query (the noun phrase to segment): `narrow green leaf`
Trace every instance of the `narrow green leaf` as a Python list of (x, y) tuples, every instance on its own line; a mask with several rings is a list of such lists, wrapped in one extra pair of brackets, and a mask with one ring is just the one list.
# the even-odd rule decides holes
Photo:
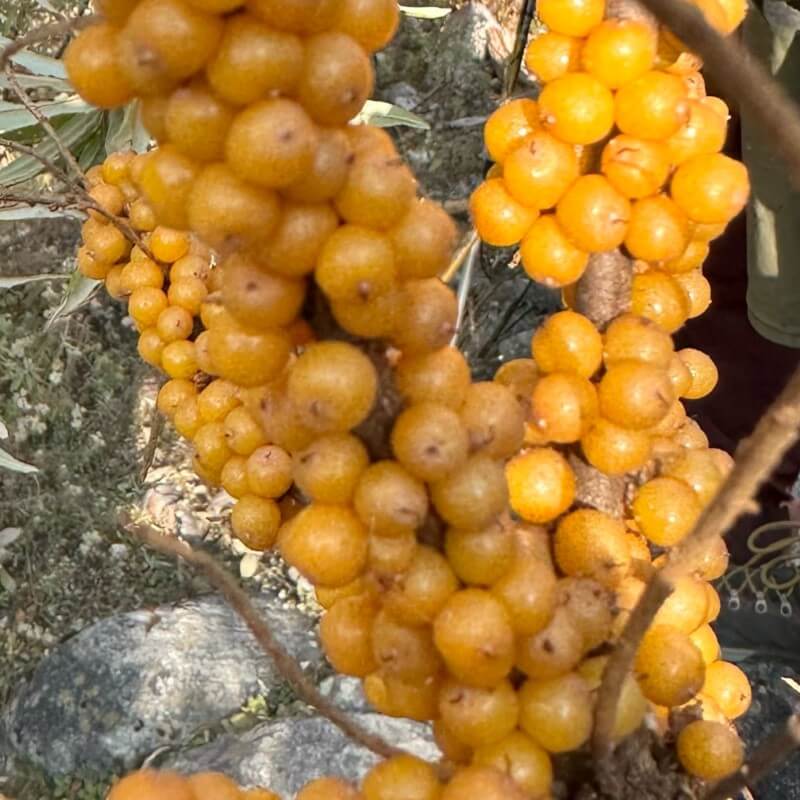
[(355, 117), (354, 122), (368, 124), (380, 127), (405, 126), (423, 130), (430, 130), (430, 124), (419, 116), (401, 107), (382, 101), (369, 100), (365, 104), (361, 112)]
[(146, 152), (150, 142), (150, 136), (140, 121), (138, 102), (135, 101), (120, 109), (116, 109), (109, 114), (109, 124), (105, 144), (106, 153), (110, 154), (118, 151), (131, 149), (139, 153)]
[(411, 17), (430, 20), (433, 19), (438, 19), (448, 15), (452, 12), (452, 9), (431, 6), (427, 7), (415, 7), (399, 5), (401, 12)]
[[(5, 134), (12, 131), (31, 126), (35, 126), (37, 122), (36, 118), (21, 104), (8, 102), (0, 102), (0, 133)], [(74, 95), (66, 99), (58, 101), (49, 101), (37, 104), (38, 111), (47, 118), (51, 118), (68, 114), (84, 114), (95, 113), (96, 109), (77, 96)]]
[[(12, 62), (22, 66), (34, 75), (41, 76), (52, 76), (62, 78), (66, 78), (66, 71), (63, 62), (60, 60), (40, 55), (23, 49), (12, 57)], [(13, 41), (4, 36), (0, 36), (0, 49), (5, 47)]]
[(8, 289), (14, 287), (31, 283), (44, 281), (70, 278), (70, 274), (49, 273), (47, 274), (39, 274), (27, 276), (18, 276), (0, 277), (0, 289)]
[(0, 469), (4, 469), (23, 474), (31, 474), (39, 472), (38, 468), (34, 466), (21, 461), (17, 459), (5, 451), (0, 448)]
[(76, 270), (70, 277), (65, 293), (60, 304), (50, 317), (45, 327), (46, 331), (58, 320), (72, 313), (85, 304), (103, 282), (87, 278)]
[(75, 209), (62, 209), (58, 208), (54, 209), (44, 206), (15, 205), (10, 207), (0, 209), (0, 221), (18, 221), (34, 219), (46, 219), (69, 218), (84, 220), (86, 215)]
[[(46, 88), (58, 92), (74, 94), (74, 89), (69, 81), (63, 78), (40, 75), (15, 74), (16, 81), (23, 89), (35, 89)], [(11, 88), (11, 83), (8, 77), (5, 73), (0, 73), (0, 87), (5, 88)]]
[[(58, 128), (58, 134), (63, 144), (72, 150), (99, 126), (103, 117), (103, 112), (94, 109), (91, 113), (74, 115)], [(0, 169), (0, 185), (9, 186), (29, 180), (39, 174), (45, 169), (41, 162), (30, 156), (20, 156)], [(36, 153), (49, 160), (57, 160), (59, 155), (57, 146), (51, 139), (47, 138), (35, 146)]]

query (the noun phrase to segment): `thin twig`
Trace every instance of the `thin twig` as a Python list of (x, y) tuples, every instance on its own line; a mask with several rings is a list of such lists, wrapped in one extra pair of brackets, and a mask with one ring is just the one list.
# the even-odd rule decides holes
[(152, 465), (162, 432), (164, 428), (164, 417), (160, 412), (157, 405), (154, 405), (151, 413), (150, 422), (150, 432), (143, 456), (143, 462), (140, 474), (140, 480), (144, 483)]
[(98, 22), (101, 18), (96, 15), (89, 15), (67, 19), (41, 26), (35, 29), (11, 42), (0, 51), (0, 70), (4, 70), (16, 54), (30, 45), (40, 42), (52, 37), (63, 35), (82, 29)]
[(593, 743), (596, 758), (600, 761), (608, 757), (613, 749), (613, 732), (619, 698), (623, 684), (632, 667), (638, 646), (663, 602), (673, 590), (676, 579), (695, 569), (716, 539), (726, 533), (741, 515), (752, 510), (754, 496), (800, 433), (800, 367), (783, 391), (761, 419), (751, 437), (744, 441), (737, 452), (735, 466), (713, 501), (705, 510), (691, 534), (682, 542), (670, 551), (665, 566), (655, 574), (633, 612), (607, 664), (599, 694)]
[(210, 583), (220, 592), (231, 607), (248, 626), (263, 651), (275, 664), (279, 672), (290, 684), (299, 697), (338, 727), (352, 740), (384, 758), (406, 754), (402, 750), (391, 745), (380, 737), (364, 729), (322, 694), (303, 672), (298, 663), (275, 637), (266, 622), (234, 579), (209, 554), (193, 549), (187, 544), (173, 537), (163, 535), (144, 525), (131, 523), (125, 526), (125, 530), (144, 542), (147, 546), (163, 554), (180, 558), (202, 572)]
[(706, 796), (704, 800), (727, 800), (748, 791), (764, 777), (771, 773), (800, 747), (800, 715), (796, 714), (788, 718), (783, 728), (772, 734), (757, 748), (748, 761), (738, 772), (713, 787)]
[(0, 138), (0, 145), (6, 148), (28, 156), (38, 161), (56, 178), (66, 184), (70, 183), (69, 179), (65, 172), (54, 162), (42, 155), (34, 148), (6, 138)]
[(450, 283), (458, 272), (465, 260), (472, 250), (478, 241), (478, 235), (473, 227), (463, 246), (456, 252), (447, 268), (441, 276), (441, 280), (446, 283)]
[(682, 0), (639, 0), (650, 10), (690, 48), (702, 58), (706, 70), (729, 95), (737, 98), (744, 114), (761, 128), (763, 132), (783, 159), (795, 187), (800, 187), (800, 110), (780, 85), (772, 77), (768, 71), (734, 36), (722, 37), (709, 25), (697, 7)]
[(519, 23), (517, 28), (514, 46), (504, 71), (503, 89), (501, 103), (511, 96), (518, 80), (536, 5), (535, 0), (523, 0)]

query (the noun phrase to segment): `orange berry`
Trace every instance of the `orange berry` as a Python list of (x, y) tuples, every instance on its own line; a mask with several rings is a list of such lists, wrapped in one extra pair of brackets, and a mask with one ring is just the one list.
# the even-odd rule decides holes
[(155, 326), (160, 316), (168, 307), (168, 300), (166, 295), (162, 290), (151, 287), (142, 287), (134, 290), (131, 294), (128, 301), (128, 313), (142, 329), (149, 328)]
[(542, 209), (553, 208), (579, 174), (578, 161), (574, 148), (542, 130), (532, 133), (521, 146), (512, 151), (507, 157), (503, 166), (503, 180), (509, 192), (516, 200), (524, 205)]
[(470, 197), (470, 213), (478, 234), (483, 241), (493, 246), (504, 247), (518, 244), (530, 228), (540, 213), (534, 208), (524, 206), (511, 196), (502, 178), (494, 178), (486, 181), (477, 187)]
[(737, 771), (744, 761), (744, 747), (736, 731), (722, 721), (697, 720), (688, 724), (680, 733), (677, 740), (677, 752), (680, 763), (688, 773), (705, 781), (715, 782)]
[[(361, 800), (362, 796), (352, 785), (340, 778), (324, 777), (308, 782), (297, 794), (295, 800)], [(265, 0), (259, 0), (263, 4)]]
[(726, 475), (718, 467), (715, 458), (709, 450), (687, 450), (681, 459), (665, 466), (662, 471), (663, 475), (677, 478), (683, 480), (694, 490), (704, 507), (714, 498)]
[(198, 173), (198, 165), (169, 145), (163, 145), (150, 155), (145, 164), (139, 181), (139, 185), (145, 197), (152, 208), (159, 223), (180, 229), (185, 229), (188, 223), (186, 205), (194, 181)]
[(642, 198), (656, 193), (666, 183), (670, 170), (670, 162), (668, 150), (663, 143), (621, 134), (613, 138), (603, 149), (601, 168), (603, 173), (615, 189), (630, 198)]
[(701, 688), (704, 680), (705, 668), (701, 654), (687, 634), (667, 625), (654, 625), (646, 633), (640, 645), (636, 656), (635, 667), (638, 682), (645, 696), (654, 703), (669, 707), (677, 706), (689, 701)]
[(503, 163), (508, 154), (521, 145), (527, 137), (539, 127), (539, 111), (538, 104), (533, 100), (526, 98), (519, 98), (505, 103), (492, 113), (488, 119), (484, 129), (484, 135), (485, 145), (490, 158), (497, 163)]
[(334, 25), (340, 0), (249, 0), (249, 9), (256, 16), (272, 27), (300, 34), (311, 34), (330, 29)]
[(626, 361), (609, 368), (601, 380), (598, 389), (598, 396), (601, 414), (616, 424), (636, 430), (643, 430), (657, 424), (667, 413), (674, 400), (672, 388), (668, 377), (664, 371), (650, 364), (633, 361)]
[(644, 139), (663, 140), (677, 132), (689, 120), (690, 110), (687, 88), (680, 77), (652, 69), (619, 89), (616, 96), (614, 115), (617, 127), (624, 133)]
[(571, 72), (547, 84), (543, 89), (539, 97), (539, 115), (542, 126), (562, 141), (577, 145), (588, 145), (602, 140), (611, 130), (614, 124), (614, 98), (610, 90), (596, 78), (584, 72)]
[(151, 251), (157, 260), (167, 263), (173, 263), (188, 253), (191, 239), (186, 231), (178, 230), (159, 225), (150, 235), (149, 244)]
[(684, 163), (690, 158), (697, 155), (717, 153), (721, 151), (725, 143), (727, 135), (727, 118), (718, 113), (710, 104), (697, 100), (691, 100), (689, 105), (690, 113), (688, 121), (675, 133), (666, 140), (665, 144), (670, 156), (670, 160), (674, 166), (678, 166)]
[(441, 800), (472, 800), (477, 797), (483, 800), (524, 800), (527, 796), (517, 784), (503, 772), (493, 768), (476, 766), (470, 766), (458, 770), (445, 788), (441, 796)]
[(610, 251), (621, 245), (625, 239), (631, 215), (631, 205), (628, 199), (616, 190), (604, 175), (593, 174), (580, 177), (567, 191), (558, 204), (556, 211), (556, 216), (563, 230), (576, 246), (587, 252), (599, 252)]
[(664, 369), (668, 367), (674, 355), (672, 339), (664, 330), (647, 318), (629, 313), (621, 315), (611, 322), (605, 331), (604, 342), (604, 364), (609, 368), (623, 361), (639, 361)]
[(112, 108), (123, 105), (131, 99), (133, 92), (126, 76), (117, 63), (118, 39), (118, 29), (104, 21), (93, 25), (78, 33), (68, 46), (64, 54), (64, 64), (69, 78), (78, 93), (87, 101), (102, 108)]
[(528, 796), (533, 798), (549, 796), (553, 779), (553, 768), (548, 753), (523, 732), (515, 731), (499, 741), (476, 748), (472, 761), (474, 765), (492, 767), (506, 773)]
[(699, 269), (705, 261), (708, 256), (710, 249), (708, 243), (692, 238), (681, 255), (676, 258), (666, 261), (659, 266), (664, 270), (675, 276), (695, 270)]
[(439, 695), (439, 711), (443, 724), (464, 744), (473, 748), (494, 743), (506, 737), (513, 731), (517, 724), (519, 712), (516, 692), (509, 681), (504, 680), (491, 687), (479, 688), (449, 679), (444, 682)]
[[(692, 632), (690, 635), (692, 642), (701, 652), (708, 674), (708, 666), (719, 660), (721, 656), (721, 648), (718, 640), (713, 630), (709, 624), (703, 624)], [(704, 591), (707, 584), (703, 584)]]
[(574, 473), (564, 457), (555, 450), (548, 448), (535, 448), (523, 452), (510, 461), (505, 468), (511, 507), (521, 517), (527, 521), (537, 523), (550, 522), (566, 511), (574, 502), (576, 487)]
[(631, 311), (653, 321), (670, 334), (681, 328), (689, 317), (691, 309), (688, 297), (678, 282), (669, 273), (653, 269), (646, 272), (634, 275), (632, 287)]
[(126, 776), (114, 784), (108, 796), (108, 800), (139, 800), (144, 797), (168, 797), (175, 800), (196, 800), (196, 796), (186, 778), (173, 772), (142, 769)]
[(635, 258), (650, 262), (655, 262), (678, 258), (685, 251), (689, 241), (689, 222), (682, 210), (667, 196), (662, 194), (637, 200), (632, 206), (629, 224), (624, 243), (627, 250)]
[(215, 96), (209, 88), (201, 83), (196, 83), (176, 89), (169, 98), (165, 118), (165, 128), (168, 139), (178, 151), (190, 158), (204, 162), (217, 161), (223, 156), (226, 137), (234, 115), (233, 108)]
[(339, 599), (328, 610), (320, 622), (320, 640), (327, 658), (336, 671), (351, 676), (363, 677), (374, 671), (378, 666), (374, 658), (372, 650), (371, 631), (378, 609), (373, 599), (367, 593)]
[(532, 340), (532, 353), (538, 369), (545, 373), (554, 372), (572, 372), (586, 378), (591, 378), (602, 364), (603, 348), (602, 336), (590, 320), (582, 315), (572, 311), (563, 311), (552, 315), (537, 329)]
[(652, 66), (655, 60), (657, 48), (657, 36), (648, 24), (634, 20), (624, 20), (609, 19), (596, 26), (590, 33), (583, 46), (581, 58), (583, 68), (610, 88), (616, 89), (646, 73)]
[(672, 547), (684, 539), (692, 530), (700, 515), (702, 507), (698, 498), (689, 485), (683, 481), (673, 477), (658, 477), (650, 480), (637, 489), (631, 504), (633, 516), (642, 534), (652, 543), (661, 547)]
[(550, 288), (557, 288), (567, 286), (579, 280), (588, 264), (589, 254), (575, 246), (567, 237), (553, 214), (547, 214), (539, 217), (533, 224), (523, 238), (520, 247), (520, 255), (523, 267), (528, 275), (534, 280)]
[(174, 379), (166, 382), (159, 391), (157, 398), (157, 407), (161, 413), (170, 418), (175, 414), (178, 408), (195, 397), (197, 393), (196, 387), (191, 381), (183, 379)]
[[(557, 593), (557, 580), (551, 565), (533, 554), (518, 555), (511, 568), (492, 586), (491, 591), (494, 596), (501, 600), (510, 615), (513, 631), (520, 636), (532, 636), (547, 628), (553, 618), (556, 607)], [(549, 540), (546, 545), (549, 560)]]
[(717, 661), (707, 666), (705, 681), (701, 690), (703, 694), (714, 700), (727, 718), (732, 720), (741, 717), (749, 708), (752, 701), (752, 692), (747, 675), (738, 667), (731, 663), (723, 661)]
[(579, 37), (585, 37), (601, 22), (606, 10), (605, 0), (540, 0), (537, 6), (537, 13), (543, 24), (553, 31), (567, 35)]
[(573, 373), (552, 372), (542, 377), (535, 386), (532, 393), (530, 423), (545, 441), (566, 444), (578, 441), (588, 429), (598, 415), (598, 402), (595, 387), (589, 380)]
[(541, 83), (548, 83), (560, 77), (569, 72), (576, 71), (580, 68), (580, 57), (582, 45), (582, 39), (551, 31), (538, 34), (529, 44), (525, 53), (525, 64), (527, 68), (537, 79)]
[(374, 52), (386, 46), (394, 36), (399, 23), (399, 9), (394, 0), (344, 0), (340, 4), (335, 24), (336, 28), (350, 36), (369, 52)]
[(743, 164), (719, 153), (694, 156), (682, 164), (673, 175), (670, 191), (673, 199), (685, 212), (691, 220), (700, 223), (726, 223), (739, 214), (746, 204), (750, 193), (750, 186), (747, 171)]
[(242, 386), (259, 386), (275, 379), (284, 369), (290, 354), (291, 343), (287, 335), (281, 331), (272, 331), (259, 334), (250, 333), (234, 325), (212, 329), (208, 342), (208, 352), (211, 361), (220, 375)]
[(410, 404), (433, 402), (444, 405), (456, 410), (461, 408), (471, 383), (471, 379), (469, 366), (460, 351), (453, 347), (445, 347), (431, 353), (403, 357), (395, 369), (395, 380), (397, 388), (403, 398)]
[(457, 238), (457, 230), (452, 220), (440, 205), (428, 199), (422, 198), (412, 203), (406, 214), (387, 231), (394, 251), (396, 265), (399, 276), (404, 279), (414, 279), (435, 277), (441, 274), (449, 264)]
[(691, 375), (691, 387), (682, 395), (687, 399), (699, 399), (706, 396), (712, 392), (718, 383), (718, 371), (712, 359), (706, 354), (691, 348), (687, 348), (678, 352), (678, 356), (688, 369)]
[(635, 430), (620, 426), (601, 418), (584, 434), (580, 441), (583, 454), (591, 465), (608, 475), (621, 475), (641, 469), (649, 460), (651, 453), (651, 443), (649, 434), (645, 431)]
[(192, 378), (196, 373), (198, 369), (194, 343), (186, 340), (180, 340), (167, 343), (163, 348), (161, 355), (161, 368), (172, 378)]
[[(361, 787), (364, 800), (438, 800), (441, 793), (441, 787), (434, 767), (426, 762), (409, 755), (400, 755), (381, 762), (370, 770), (364, 778)], [(385, 4), (395, 8), (397, 14), (397, 5), (393, 2)], [(355, 5), (351, 0), (350, 5)]]
[(255, 550), (265, 550), (272, 546), (277, 536), (281, 518), (279, 509), (276, 503), (272, 500), (252, 495), (245, 495), (233, 507), (231, 515), (231, 525), (234, 535), (239, 539), (249, 548)]

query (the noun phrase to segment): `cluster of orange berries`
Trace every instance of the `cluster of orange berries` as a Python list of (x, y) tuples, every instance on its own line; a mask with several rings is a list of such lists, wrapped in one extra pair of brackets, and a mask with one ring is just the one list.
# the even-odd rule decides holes
[[(473, 767), (463, 770), (445, 784), (440, 781), (435, 770), (430, 764), (408, 755), (401, 755), (383, 761), (369, 771), (358, 787), (338, 777), (322, 777), (309, 782), (295, 795), (294, 800), (528, 800), (532, 796), (525, 793), (501, 771), (488, 767)], [(220, 773), (199, 773), (186, 777), (174, 772), (149, 770), (143, 770), (129, 774), (111, 789), (108, 800), (281, 800), (278, 794), (263, 788), (241, 789), (231, 779)]]

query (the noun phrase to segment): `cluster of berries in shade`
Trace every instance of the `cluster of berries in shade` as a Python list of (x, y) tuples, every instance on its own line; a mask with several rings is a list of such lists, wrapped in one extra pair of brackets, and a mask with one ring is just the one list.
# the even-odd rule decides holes
[[(450, 261), (457, 229), (437, 203), (417, 197), (417, 185), (385, 131), (350, 123), (373, 87), (370, 54), (392, 38), (399, 7), (387, 0), (101, 0), (103, 21), (79, 33), (65, 54), (69, 76), (85, 99), (108, 108), (136, 98), (158, 148), (144, 155), (116, 154), (87, 176), (93, 198), (109, 215), (125, 217), (142, 241), (132, 248), (111, 220), (98, 214), (86, 223), (79, 267), (129, 303), (143, 358), (168, 374), (157, 404), (193, 446), (196, 472), (237, 499), (230, 518), (234, 534), (253, 550), (278, 549), (314, 586), (324, 613), (320, 631), (325, 654), (339, 672), (361, 678), (368, 701), (382, 713), (432, 722), (441, 751), (458, 767), (445, 788), (428, 766), (410, 758), (382, 762), (358, 790), (336, 781), (302, 790), (298, 800), (362, 797), (366, 800), (550, 797), (554, 755), (580, 750), (588, 740), (607, 654), (650, 575), (688, 531), (731, 467), (727, 455), (712, 450), (679, 401), (705, 395), (717, 380), (713, 364), (697, 351), (674, 352), (669, 333), (678, 326), (661, 281), (679, 287), (676, 242), (713, 236), (744, 204), (747, 176), (718, 152), (688, 155), (673, 176), (669, 195), (661, 192), (676, 158), (664, 155), (664, 178), (654, 184), (650, 159), (686, 126), (685, 146), (697, 135), (687, 79), (649, 63), (612, 88), (572, 59), (548, 85), (551, 99), (511, 101), (488, 122), (487, 141), (503, 172), (475, 192), (472, 209), (479, 234), (491, 244), (522, 244), (524, 265), (536, 279), (565, 288), (578, 279), (592, 253), (652, 240), (635, 285), (632, 310), (602, 332), (572, 309), (553, 316), (533, 337), (533, 359), (508, 363), (493, 381), (474, 383), (464, 356), (449, 344), (457, 323), (457, 301), (439, 277)], [(720, 603), (708, 582), (723, 573), (728, 558), (722, 541), (697, 572), (680, 583), (645, 640), (623, 692), (615, 734), (621, 740), (650, 718), (668, 726), (670, 710), (694, 703), (702, 716), (679, 732), (677, 749), (687, 771), (711, 781), (739, 767), (743, 748), (730, 722), (750, 705), (749, 685), (739, 669), (723, 662), (711, 627)], [(645, 41), (622, 23), (603, 23), (604, 3), (588, 0), (541, 1), (539, 11), (555, 36), (561, 23), (586, 16), (580, 28), (557, 32), (584, 55), (595, 32), (603, 30), (600, 65), (621, 51), (639, 64)], [(625, 520), (580, 505), (571, 458), (581, 458), (608, 475), (636, 476)], [(607, 174), (579, 176), (595, 144), (610, 134), (623, 91), (634, 85), (645, 129), (626, 131), (610, 172), (641, 188), (626, 197)], [(144, 771), (119, 783), (113, 800), (146, 797), (147, 781), (172, 780), (176, 797), (203, 798), (205, 776), (186, 779)], [(403, 404), (380, 448), (362, 434), (385, 409), (389, 383)], [(323, 304), (348, 338), (319, 339), (302, 314)], [(668, 133), (652, 134), (664, 114), (678, 123)], [(246, 795), (231, 785), (229, 797), (273, 797), (261, 789)]]
[[(294, 796), (294, 800), (530, 800), (531, 795), (526, 793), (504, 773), (491, 767), (474, 766), (463, 770), (446, 783), (439, 780), (436, 770), (429, 764), (407, 754), (385, 760), (367, 772), (359, 786), (338, 777), (323, 777), (310, 781)], [(208, 772), (185, 776), (169, 771), (142, 770), (126, 776), (112, 788), (107, 800), (283, 800), (278, 794), (263, 788), (240, 789), (234, 781), (222, 774)]]

